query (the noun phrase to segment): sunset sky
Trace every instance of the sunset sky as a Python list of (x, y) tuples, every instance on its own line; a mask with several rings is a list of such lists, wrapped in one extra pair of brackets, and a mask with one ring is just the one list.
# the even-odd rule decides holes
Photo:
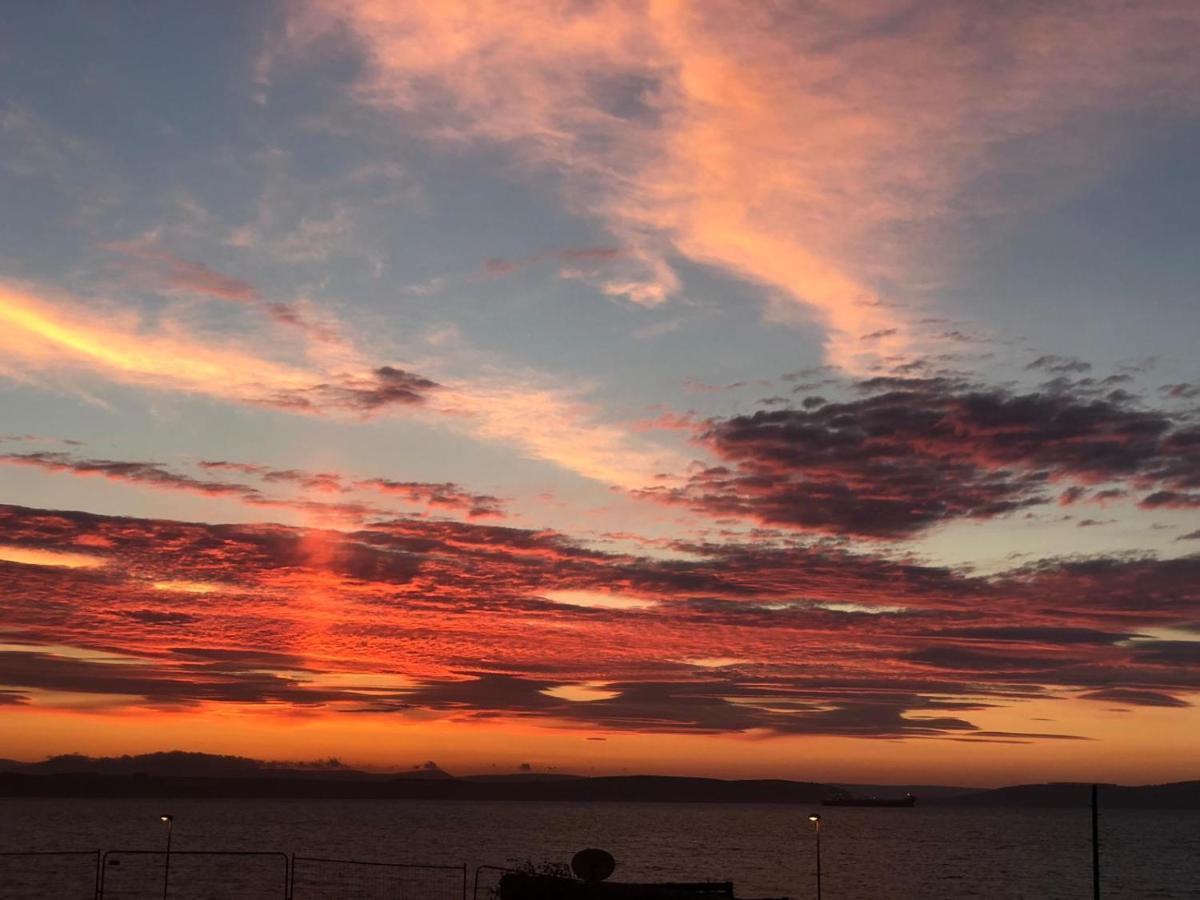
[(451, 772), (638, 772), (983, 785), (1044, 780), (1166, 781), (1200, 777), (1200, 26), (1197, 3), (725, 2), (296, 2), (241, 4), (10, 4), (0, 26), (0, 758), (186, 750), (401, 769), (433, 760)]

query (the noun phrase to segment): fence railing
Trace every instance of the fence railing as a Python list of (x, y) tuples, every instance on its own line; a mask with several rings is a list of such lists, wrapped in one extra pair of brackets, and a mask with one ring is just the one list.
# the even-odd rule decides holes
[(348, 897), (386, 900), (466, 900), (468, 870), (466, 864), (457, 866), (414, 864), (292, 856), (290, 896), (296, 900), (337, 900)]
[(180, 900), (218, 896), (290, 900), (291, 864), (287, 854), (275, 851), (175, 850), (109, 850), (102, 853), (96, 895), (99, 900), (138, 900), (155, 897), (170, 897)]
[(513, 868), (490, 865), (478, 865), (475, 870), (471, 900), (491, 900), (499, 895), (499, 881), (506, 874), (518, 871)]
[(100, 896), (101, 866), (101, 850), (81, 850), (77, 851), (50, 851), (0, 852), (0, 898), (59, 897), (69, 900), (91, 900)]
[(35, 897), (52, 897), (64, 900), (139, 900), (164, 897), (179, 900), (216, 897), (243, 900), (342, 900), (349, 898), (400, 900), (468, 900), (469, 872), (467, 865), (440, 865), (310, 857), (274, 851), (112, 849), (83, 851), (0, 851), (0, 900)]

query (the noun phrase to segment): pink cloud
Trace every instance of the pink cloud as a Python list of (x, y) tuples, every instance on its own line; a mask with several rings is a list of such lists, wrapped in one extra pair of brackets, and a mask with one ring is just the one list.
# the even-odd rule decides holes
[[(569, 205), (604, 222), (641, 268), (640, 275), (606, 287), (639, 303), (659, 303), (679, 288), (668, 259), (674, 254), (722, 268), (764, 287), (774, 300), (770, 315), (785, 321), (815, 319), (827, 329), (829, 358), (851, 370), (913, 349), (912, 322), (878, 287), (885, 279), (927, 282), (920, 241), (955, 223), (959, 214), (1011, 212), (1024, 201), (980, 188), (981, 177), (1023, 166), (1025, 172), (1054, 169), (1066, 184), (1096, 165), (1096, 113), (1154, 105), (1194, 107), (1200, 13), (1186, 1), (1116, 8), (1100, 0), (1061, 6), (983, 9), (951, 3), (797, 7), (730, 3), (539, 5), (487, 2), (470, 5), (313, 2), (295, 7), (288, 34), (297, 48), (331, 27), (345, 27), (361, 44), (365, 65), (357, 96), (440, 138), (502, 142), (533, 170), (560, 175)], [(1017, 142), (1035, 149), (1014, 160)]]
[(152, 234), (129, 241), (105, 243), (101, 247), (131, 260), (131, 273), (137, 281), (147, 282), (156, 289), (169, 293), (184, 293), (206, 295), (222, 300), (254, 306), (271, 319), (279, 324), (297, 329), (318, 340), (333, 342), (338, 340), (338, 330), (328, 323), (314, 321), (300, 305), (266, 300), (251, 282), (213, 269), (202, 263), (181, 257), (161, 247), (156, 237)]
[(150, 277), (167, 290), (209, 295), (224, 300), (252, 304), (261, 300), (258, 291), (250, 282), (212, 269), (202, 263), (182, 258), (162, 248), (152, 238), (123, 242), (112, 242), (102, 245), (104, 249), (120, 254), (139, 263), (139, 274)]

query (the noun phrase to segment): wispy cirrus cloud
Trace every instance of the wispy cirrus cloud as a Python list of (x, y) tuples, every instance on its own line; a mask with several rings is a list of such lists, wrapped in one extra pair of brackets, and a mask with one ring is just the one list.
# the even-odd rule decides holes
[(468, 433), (479, 438), (520, 448), (526, 456), (551, 462), (583, 476), (612, 486), (633, 489), (660, 482), (662, 477), (681, 471), (686, 461), (676, 449), (638, 440), (630, 426), (606, 419), (600, 406), (591, 400), (586, 385), (566, 385), (538, 373), (496, 371), (494, 376), (448, 384), (437, 396), (432, 405)]
[(152, 232), (132, 240), (104, 243), (101, 248), (125, 257), (129, 262), (127, 267), (134, 283), (148, 286), (155, 290), (170, 294), (181, 293), (208, 296), (224, 301), (244, 304), (255, 308), (275, 322), (296, 329), (315, 339), (331, 342), (338, 341), (338, 332), (330, 323), (316, 321), (297, 304), (267, 300), (250, 281), (216, 270), (203, 263), (182, 257), (164, 248), (157, 234)]
[(281, 470), (262, 465), (224, 460), (202, 460), (197, 465), (206, 471), (229, 472), (258, 477), (267, 482), (291, 483), (303, 488), (323, 493), (345, 493), (348, 489), (341, 474), (332, 472), (314, 472), (292, 469)]
[[(1193, 108), (1200, 16), (1185, 2), (1116, 9), (1103, 1), (985, 10), (948, 2), (912, 7), (897, 0), (863, 7), (595, 3), (571, 6), (495, 2), (459, 7), (366, 2), (349, 5), (314, 1), (293, 8), (284, 44), (308, 52), (313, 38), (342, 28), (358, 43), (364, 63), (357, 96), (415, 122), (434, 138), (501, 142), (537, 171), (550, 173), (575, 209), (602, 220), (642, 266), (641, 276), (611, 287), (639, 303), (658, 303), (679, 289), (670, 254), (721, 267), (769, 289), (780, 319), (804, 310), (827, 327), (830, 360), (852, 370), (911, 348), (911, 319), (879, 286), (889, 279), (927, 280), (910, 262), (921, 251), (921, 238), (971, 214), (1012, 209), (1014, 193), (986, 187), (997, 173), (1079, 172), (1097, 153), (1089, 136), (1120, 110)], [(265, 77), (281, 49), (274, 46), (260, 69)]]
[(379, 478), (356, 481), (353, 486), (357, 490), (368, 490), (391, 496), (398, 496), (412, 503), (426, 504), (431, 508), (465, 511), (469, 518), (499, 517), (503, 516), (500, 498), (491, 495), (470, 493), (453, 483), (436, 483), (401, 481)]
[(155, 236), (151, 235), (130, 241), (110, 242), (102, 245), (102, 249), (118, 254), (140, 264), (136, 272), (164, 290), (206, 295), (229, 301), (256, 305), (261, 299), (258, 289), (249, 281), (217, 271), (202, 263), (180, 257), (159, 246)]
[(77, 458), (71, 454), (59, 452), (29, 452), (0, 455), (0, 462), (42, 469), (46, 471), (107, 478), (111, 480), (140, 484), (159, 489), (187, 491), (208, 496), (227, 496), (242, 497), (253, 496), (257, 493), (245, 485), (229, 482), (198, 479), (187, 475), (171, 472), (158, 463)]
[(502, 500), (493, 495), (470, 492), (457, 484), (449, 482), (436, 483), (413, 481), (401, 481), (379, 477), (371, 478), (359, 478), (335, 472), (314, 472), (292, 469), (282, 470), (260, 465), (225, 461), (199, 461), (198, 466), (208, 471), (228, 471), (256, 477), (267, 483), (289, 484), (320, 493), (346, 493), (354, 491), (372, 492), (398, 498), (434, 509), (442, 509), (466, 513), (470, 518), (503, 517)]
[(197, 394), (232, 401), (315, 413), (328, 412), (373, 413), (389, 407), (420, 404), (437, 386), (432, 380), (392, 366), (363, 367), (352, 372), (315, 372), (303, 365), (273, 360), (233, 344), (226, 336), (194, 334), (175, 323), (150, 324), (130, 313), (108, 308), (101, 313), (58, 298), (53, 301), (27, 288), (0, 283), (0, 346), (8, 365), (20, 361), (25, 378), (32, 372), (97, 372), (118, 383)]
[(597, 246), (593, 247), (571, 247), (542, 251), (522, 257), (510, 259), (502, 258), (490, 258), (485, 261), (484, 271), (488, 276), (497, 277), (507, 276), (527, 267), (548, 262), (571, 265), (597, 265), (618, 260), (623, 254), (622, 248), (610, 246)]
[(501, 499), (492, 495), (473, 493), (453, 483), (401, 482), (381, 478), (361, 479), (340, 473), (271, 468), (263, 465), (225, 461), (201, 461), (196, 465), (205, 472), (234, 473), (261, 481), (264, 485), (292, 487), (301, 491), (301, 497), (266, 494), (262, 489), (243, 482), (201, 478), (173, 470), (157, 462), (92, 459), (65, 452), (33, 451), (0, 454), (0, 464), (25, 466), (49, 472), (99, 478), (159, 490), (185, 492), (202, 496), (233, 500), (250, 507), (299, 511), (320, 518), (357, 522), (398, 514), (394, 506), (356, 499), (327, 500), (324, 496), (368, 493), (431, 511), (458, 513), (472, 519), (505, 516)]
[(683, 463), (675, 451), (640, 441), (622, 424), (606, 421), (600, 408), (587, 400), (588, 386), (566, 384), (543, 373), (489, 366), (475, 378), (434, 379), (398, 366), (368, 363), (363, 352), (352, 347), (326, 370), (304, 362), (277, 361), (231, 343), (226, 335), (196, 333), (168, 320), (155, 324), (109, 308), (101, 313), (64, 298), (51, 299), (26, 288), (0, 283), (0, 351), (5, 355), (0, 374), (26, 379), (38, 373), (68, 376), (94, 372), (116, 383), (192, 394), (304, 414), (370, 417), (398, 410), (429, 413), (440, 426), (458, 429), (479, 440), (507, 445), (526, 455), (608, 484), (632, 488), (654, 483), (657, 474), (680, 469)]

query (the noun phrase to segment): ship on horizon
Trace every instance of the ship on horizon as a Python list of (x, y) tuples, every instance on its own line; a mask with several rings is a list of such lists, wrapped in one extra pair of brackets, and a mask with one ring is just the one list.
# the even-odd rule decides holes
[(820, 801), (822, 806), (845, 807), (875, 807), (908, 808), (915, 806), (916, 798), (912, 793), (906, 793), (902, 798), (895, 798), (864, 797), (849, 795), (825, 798)]

